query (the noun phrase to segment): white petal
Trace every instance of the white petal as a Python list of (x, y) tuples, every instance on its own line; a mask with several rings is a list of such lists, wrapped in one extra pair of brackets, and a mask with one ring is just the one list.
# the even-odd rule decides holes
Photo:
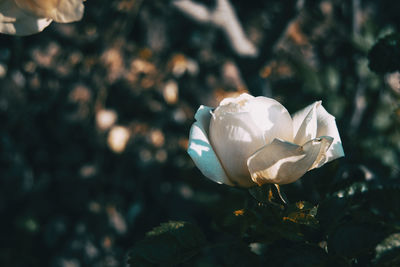
[(262, 148), (255, 153), (248, 159), (247, 164), (253, 180), (260, 185), (267, 183), (282, 184), (286, 184), (294, 182), (306, 173), (310, 169), (314, 167), (314, 164), (320, 162), (333, 139), (329, 137), (321, 137), (309, 141), (302, 146), (276, 139), (270, 144)]
[(215, 114), (218, 118), (219, 114), (247, 112), (250, 115), (255, 127), (262, 131), (263, 133), (266, 144), (270, 143), (276, 138), (280, 138), (289, 141), (293, 141), (293, 131), (292, 120), (290, 115), (286, 108), (274, 99), (261, 96), (257, 97), (254, 97), (246, 93), (244, 93), (237, 97), (226, 98), (220, 102), (220, 106), (215, 110)]
[(248, 112), (230, 113), (225, 113), (220, 110), (215, 111), (211, 118), (209, 135), (211, 143), (225, 170), (230, 179), (243, 187), (255, 186), (251, 179), (246, 163), (248, 157), (265, 144), (263, 134), (254, 123), (251, 116)]
[(317, 137), (324, 136), (329, 136), (334, 139), (329, 149), (326, 153), (326, 159), (320, 163), (317, 167), (319, 167), (326, 163), (338, 158), (345, 156), (341, 140), (338, 129), (336, 123), (335, 117), (328, 113), (321, 104), (317, 109)]
[(195, 116), (196, 122), (192, 126), (190, 132), (189, 140), (188, 153), (191, 157), (196, 165), (205, 176), (214, 181), (218, 183), (222, 183), (233, 186), (234, 185), (230, 180), (226, 174), (208, 139), (208, 131), (210, 120), (211, 115), (210, 113), (212, 108), (204, 106), (200, 106)]
[(291, 142), (293, 139), (293, 126), (292, 119), (289, 113), (286, 108), (277, 101), (271, 98), (263, 97), (257, 97), (248, 101), (246, 108), (250, 114), (255, 124), (263, 133), (266, 144), (271, 143), (275, 138), (279, 138)]
[(317, 122), (317, 128), (316, 137), (326, 136), (330, 136), (334, 139), (329, 149), (326, 153), (326, 157), (324, 161), (321, 161), (317, 168), (328, 162), (340, 157), (344, 157), (344, 153), (339, 133), (336, 124), (335, 117), (328, 113), (322, 105), (322, 101), (318, 101), (297, 112), (293, 116), (293, 122), (294, 132), (297, 133), (303, 122), (306, 118), (310, 111), (315, 108), (316, 112)]
[[(296, 124), (295, 128), (296, 126), (297, 131), (293, 133), (295, 134), (295, 135), (293, 143), (298, 144), (303, 144), (308, 141), (315, 138), (317, 134), (317, 121), (316, 106), (321, 104), (319, 103), (321, 102), (315, 102), (311, 107), (310, 109), (307, 108), (308, 113), (303, 119), (303, 115), (306, 113), (301, 113), (302, 115), (301, 117), (295, 115), (293, 120), (293, 124), (297, 123)], [(301, 118), (303, 120), (302, 121), (300, 125), (298, 125), (300, 121)]]
[(298, 111), (292, 115), (293, 121), (293, 126), (294, 136), (296, 136), (296, 135), (303, 123), (307, 116), (312, 110), (317, 108), (317, 105), (321, 105), (321, 101), (318, 101)]
[(53, 20), (46, 18), (39, 18), (26, 12), (19, 8), (13, 0), (5, 0), (0, 2), (0, 31), (1, 33), (17, 35), (27, 35), (36, 33), (41, 31), (50, 24)]
[(251, 95), (246, 93), (244, 93), (237, 97), (233, 97), (225, 98), (220, 102), (219, 106), (227, 105), (231, 103), (237, 104), (241, 104), (247, 102), (249, 100), (254, 98), (255, 97)]
[(220, 106), (216, 108), (211, 119), (209, 135), (211, 144), (219, 158), (229, 178), (243, 187), (253, 186), (254, 184), (250, 177), (249, 171), (246, 163), (249, 156), (265, 145), (270, 143), (276, 138), (281, 138), (289, 141), (293, 140), (292, 120), (289, 113), (280, 103), (273, 99), (264, 97), (254, 97), (247, 94), (243, 94), (235, 98), (227, 98), (220, 102)]

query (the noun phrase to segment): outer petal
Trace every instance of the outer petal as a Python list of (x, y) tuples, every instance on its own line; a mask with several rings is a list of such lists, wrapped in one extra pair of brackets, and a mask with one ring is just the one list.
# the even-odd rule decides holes
[(298, 111), (292, 115), (293, 121), (293, 126), (294, 136), (296, 136), (300, 129), (300, 128), (305, 120), (306, 120), (306, 118), (314, 108), (316, 114), (317, 105), (318, 106), (320, 106), (322, 102), (321, 101), (317, 101), (312, 104)]
[(292, 119), (289, 113), (285, 107), (277, 101), (271, 98), (264, 97), (256, 97), (248, 101), (247, 109), (251, 115), (252, 119), (257, 127), (263, 132), (266, 144), (271, 143), (275, 138), (279, 138), (291, 142), (293, 139), (293, 126)]
[(243, 187), (249, 187), (254, 185), (246, 164), (247, 158), (265, 144), (263, 133), (257, 127), (253, 121), (251, 116), (248, 112), (230, 113), (219, 112), (216, 110), (211, 119), (210, 124), (210, 131), (209, 135), (211, 143), (223, 166), (227, 174), (231, 180)]
[(265, 146), (248, 158), (247, 164), (253, 180), (260, 185), (267, 183), (282, 184), (286, 184), (294, 182), (306, 173), (310, 169), (314, 167), (315, 162), (319, 162), (330, 145), (333, 139), (329, 137), (321, 137), (309, 141), (302, 146), (276, 139), (270, 144)]
[(15, 1), (19, 7), (39, 17), (46, 18), (50, 18), (57, 22), (66, 23), (80, 20), (82, 18), (84, 9), (83, 0), (15, 0)]
[(222, 183), (233, 186), (234, 185), (230, 180), (226, 174), (208, 139), (208, 131), (212, 108), (204, 106), (200, 106), (195, 116), (196, 122), (192, 126), (190, 132), (189, 140), (188, 153), (191, 157), (196, 165), (205, 176), (218, 183)]
[(266, 143), (270, 143), (276, 138), (280, 138), (289, 141), (293, 140), (293, 129), (291, 116), (285, 107), (277, 101), (271, 98), (263, 97), (264, 96), (255, 97), (246, 93), (244, 93), (237, 97), (227, 98), (223, 99), (220, 103), (219, 109), (223, 106), (224, 113), (229, 112), (238, 113), (239, 111), (248, 112), (256, 127), (263, 132), (264, 138)]
[(326, 158), (322, 161), (315, 167), (317, 168), (328, 162), (333, 160), (345, 156), (344, 151), (342, 145), (341, 139), (337, 127), (335, 117), (328, 113), (321, 104), (317, 109), (317, 118), (318, 122), (317, 131), (317, 136), (329, 136), (334, 139), (329, 149), (326, 153)]
[(294, 141), (292, 141), (296, 144), (303, 144), (308, 141), (315, 138), (317, 134), (317, 118), (316, 107), (321, 102), (314, 102), (316, 103), (311, 106), (311, 109), (307, 109), (308, 113), (303, 119), (302, 117), (302, 121), (300, 125), (298, 125), (299, 121), (299, 117), (295, 116), (293, 121), (297, 122), (296, 123), (296, 128), (299, 126), (298, 130), (293, 134), (295, 134)]
[(315, 167), (319, 167), (328, 162), (340, 157), (344, 157), (344, 153), (339, 133), (336, 124), (335, 117), (328, 113), (322, 105), (320, 100), (297, 112), (293, 116), (293, 127), (295, 133), (299, 132), (303, 122), (306, 120), (308, 114), (314, 109), (315, 109), (317, 120), (317, 128), (316, 137), (326, 136), (330, 136), (334, 139), (329, 149), (326, 153), (326, 157)]
[(4, 0), (0, 2), (0, 32), (5, 34), (26, 35), (33, 34), (41, 31), (50, 24), (52, 20), (47, 18), (38, 18), (38, 17), (25, 12), (19, 8), (13, 0)]
[(243, 93), (237, 97), (231, 97), (225, 98), (220, 102), (219, 106), (227, 105), (232, 103), (235, 104), (239, 104), (239, 105), (243, 104), (249, 100), (254, 99), (255, 97), (251, 95), (246, 93)]

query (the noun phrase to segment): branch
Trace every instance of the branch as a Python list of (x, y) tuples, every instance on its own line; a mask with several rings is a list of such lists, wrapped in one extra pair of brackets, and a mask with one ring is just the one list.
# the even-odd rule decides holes
[[(350, 126), (349, 131), (350, 135), (357, 131), (362, 121), (365, 111), (367, 108), (366, 93), (366, 89), (365, 78), (359, 75), (356, 87), (356, 93), (354, 97), (354, 104), (355, 108), (350, 121)], [(360, 34), (361, 24), (360, 13), (361, 15), (361, 5), (360, 0), (352, 0), (352, 10), (353, 14), (352, 29), (353, 38), (357, 38)]]
[(172, 3), (173, 5), (184, 14), (196, 21), (200, 23), (209, 23), (222, 30), (229, 40), (233, 50), (240, 56), (247, 57), (256, 57), (258, 53), (257, 49), (246, 36), (232, 6), (228, 0), (217, 0), (217, 7), (213, 10), (207, 9), (204, 5), (187, 0), (177, 0)]

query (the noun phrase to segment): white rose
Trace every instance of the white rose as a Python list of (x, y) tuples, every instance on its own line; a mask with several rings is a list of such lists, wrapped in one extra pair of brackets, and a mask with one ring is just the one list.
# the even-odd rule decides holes
[(309, 170), (320, 167), (326, 163), (345, 155), (334, 117), (325, 110), (320, 101), (316, 102), (297, 112), (291, 117), (285, 107), (275, 100), (267, 97), (254, 97), (248, 94), (243, 94), (238, 97), (224, 99), (214, 111), (211, 107), (200, 106), (195, 116), (196, 122), (192, 125), (190, 133), (188, 152), (197, 166), (205, 176), (218, 183), (222, 183), (233, 186), (250, 187), (267, 183), (280, 184), (287, 184), (296, 181)]
[(83, 0), (0, 0), (0, 32), (2, 33), (20, 35), (27, 35), (39, 32), (49, 25), (53, 20), (57, 22), (66, 23), (80, 20), (82, 18), (84, 9)]

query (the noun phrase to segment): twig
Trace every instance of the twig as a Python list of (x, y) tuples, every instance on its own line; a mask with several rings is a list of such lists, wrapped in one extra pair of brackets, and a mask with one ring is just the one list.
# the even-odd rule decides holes
[(201, 4), (193, 2), (190, 0), (178, 0), (173, 2), (174, 6), (183, 13), (199, 23), (209, 23), (219, 28), (224, 32), (236, 54), (243, 57), (255, 57), (259, 54), (257, 49), (246, 36), (232, 6), (228, 0), (217, 0), (217, 4), (215, 10), (210, 10)]
[[(354, 97), (354, 106), (355, 106), (353, 114), (350, 121), (350, 125), (349, 134), (351, 135), (356, 132), (360, 125), (365, 111), (367, 107), (366, 94), (365, 96), (366, 86), (363, 77), (359, 77), (356, 87), (356, 93)], [(360, 0), (353, 0), (352, 3), (353, 14), (352, 27), (352, 32), (353, 38), (358, 38), (360, 34), (361, 24), (360, 16), (361, 12), (361, 5)]]

